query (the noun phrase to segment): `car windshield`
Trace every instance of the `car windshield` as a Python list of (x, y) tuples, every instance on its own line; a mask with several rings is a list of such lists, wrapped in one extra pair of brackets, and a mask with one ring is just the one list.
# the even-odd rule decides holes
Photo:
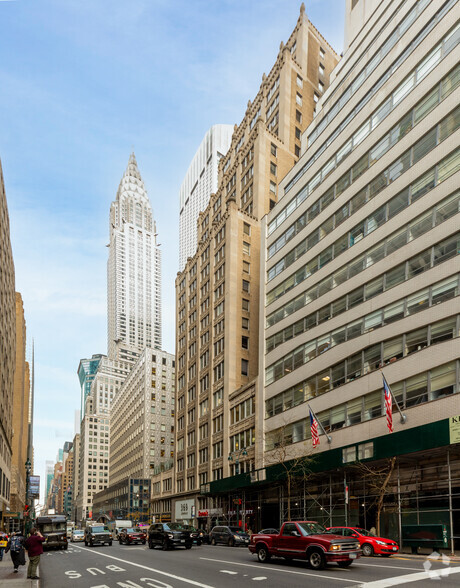
[(82, 535), (84, 534), (83, 531), (79, 530), (75, 531), (73, 531), (73, 534), (76, 535)]
[(137, 532), (137, 530), (133, 528), (130, 528), (126, 529), (126, 532), (129, 533), (133, 533)]
[(234, 534), (246, 534), (244, 530), (243, 530), (238, 527), (229, 527), (230, 532)]
[(354, 528), (353, 530), (360, 534), (364, 536), (370, 537), (374, 537), (375, 535), (369, 531), (366, 530), (361, 528)]
[(179, 523), (169, 523), (169, 524), (167, 527), (171, 530), (175, 531), (188, 530), (183, 524)]
[(92, 527), (91, 528), (91, 532), (94, 533), (103, 533), (104, 531), (108, 531), (108, 528), (103, 526), (94, 526)]
[(66, 531), (66, 525), (63, 521), (63, 523), (58, 523), (46, 524), (42, 525), (42, 528), (43, 532), (47, 533), (63, 531)]
[(196, 528), (190, 525), (184, 525), (184, 528), (189, 531), (194, 532), (198, 531), (197, 530)]
[(302, 523), (297, 523), (302, 530), (307, 534), (305, 535), (319, 534), (323, 534), (327, 533), (326, 529), (320, 524), (315, 522), (300, 522)]

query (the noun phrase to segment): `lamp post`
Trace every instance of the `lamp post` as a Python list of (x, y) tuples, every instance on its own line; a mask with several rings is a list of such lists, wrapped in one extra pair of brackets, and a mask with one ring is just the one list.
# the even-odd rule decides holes
[(30, 473), (32, 465), (28, 457), (25, 464), (26, 474), (26, 488), (25, 503), (24, 516), (25, 514), (24, 528), (25, 536), (29, 532), (30, 518), (29, 492), (30, 477)]
[[(238, 450), (230, 453), (228, 457), (229, 462), (235, 461), (235, 475), (239, 474), (240, 457), (244, 457), (248, 455), (246, 448), (242, 448)], [(237, 526), (239, 526), (239, 510), (241, 499), (235, 499), (236, 504), (237, 516)]]

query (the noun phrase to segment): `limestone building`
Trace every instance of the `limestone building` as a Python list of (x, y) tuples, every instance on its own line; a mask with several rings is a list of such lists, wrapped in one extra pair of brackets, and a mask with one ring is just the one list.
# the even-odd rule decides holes
[(25, 464), (28, 457), (29, 435), (29, 417), (30, 383), (29, 365), (26, 359), (26, 325), (24, 315), (22, 295), (16, 292), (16, 355), (14, 381), (13, 416), (12, 463), (11, 498), (11, 510), (17, 512), (23, 512), (26, 499), (26, 475)]
[(5, 513), (10, 504), (12, 455), (14, 375), (15, 369), (16, 345), (16, 321), (15, 280), (14, 265), (10, 238), (9, 219), (2, 168), (0, 163), (0, 298), (0, 339), (2, 343), (0, 347), (0, 482), (0, 513)]
[(229, 125), (218, 124), (213, 126), (208, 130), (191, 162), (181, 186), (180, 191), (179, 245), (179, 270), (183, 269), (188, 258), (195, 254), (197, 246), (197, 222), (199, 213), (205, 209), (209, 201), (211, 194), (217, 192), (218, 180), (218, 167), (220, 159), (226, 154), (230, 146), (233, 132), (233, 126)]
[(175, 502), (186, 499), (193, 501), (198, 513), (211, 506), (200, 494), (200, 489), (213, 480), (218, 480), (237, 470), (244, 471), (255, 468), (255, 407), (257, 403), (257, 388), (259, 333), (260, 220), (277, 203), (279, 183), (300, 156), (302, 132), (312, 120), (316, 102), (328, 86), (330, 73), (338, 59), (334, 51), (309, 21), (303, 6), (294, 30), (286, 43), (281, 43), (277, 60), (268, 75), (263, 75), (260, 88), (254, 100), (249, 102), (244, 118), (234, 131), (229, 152), (220, 160), (218, 188), (205, 210), (199, 215), (197, 251), (176, 279), (177, 428), (175, 492), (170, 506), (175, 512)]

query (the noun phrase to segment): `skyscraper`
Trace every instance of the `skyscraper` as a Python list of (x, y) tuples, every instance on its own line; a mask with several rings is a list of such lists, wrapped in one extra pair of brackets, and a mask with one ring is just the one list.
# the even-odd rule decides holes
[(183, 269), (188, 257), (195, 255), (197, 244), (197, 222), (199, 214), (205, 209), (209, 201), (211, 194), (217, 192), (218, 182), (218, 165), (220, 160), (227, 152), (230, 146), (234, 127), (230, 125), (218, 124), (212, 126), (205, 135), (190, 164), (180, 189), (180, 214), (179, 237), (179, 271)]
[(134, 153), (132, 153), (118, 189), (115, 201), (111, 204), (110, 215), (110, 237), (108, 267), (108, 354), (111, 359), (126, 360), (134, 362), (145, 347), (161, 348), (161, 254), (156, 241), (156, 228), (149, 199), (139, 171)]

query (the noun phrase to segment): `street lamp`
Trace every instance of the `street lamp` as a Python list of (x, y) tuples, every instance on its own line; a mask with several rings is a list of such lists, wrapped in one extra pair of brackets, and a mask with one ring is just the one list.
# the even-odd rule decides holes
[(231, 461), (235, 461), (235, 474), (238, 475), (239, 473), (239, 463), (240, 456), (244, 456), (243, 457), (248, 455), (246, 448), (241, 448), (240, 450), (233, 452), (230, 453), (228, 457), (228, 461), (231, 462)]
[(29, 495), (30, 473), (32, 465), (28, 457), (25, 464), (26, 474), (26, 485), (25, 506), (25, 510), (24, 508), (25, 514), (24, 531), (26, 535), (29, 531), (30, 518)]

